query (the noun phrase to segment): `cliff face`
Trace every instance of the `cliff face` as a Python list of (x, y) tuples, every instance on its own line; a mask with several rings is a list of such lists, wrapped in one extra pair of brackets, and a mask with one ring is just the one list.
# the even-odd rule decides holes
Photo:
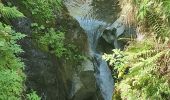
[[(89, 44), (87, 40), (87, 35), (76, 20), (67, 14), (69, 13), (64, 6), (62, 10), (59, 14), (58, 12), (54, 22), (49, 23), (48, 27), (51, 26), (57, 30), (61, 31), (65, 33), (65, 44), (70, 44), (75, 46), (78, 51), (80, 55), (86, 56), (86, 59), (82, 60), (78, 59), (79, 58), (75, 56), (73, 57), (77, 59), (66, 59), (69, 57), (65, 56), (58, 58), (52, 53), (43, 50), (39, 47), (34, 38), (35, 35), (31, 27), (31, 23), (35, 22), (34, 16), (31, 13), (24, 5), (21, 0), (2, 0), (4, 3), (11, 2), (11, 4), (16, 6), (25, 16), (25, 18), (21, 18), (10, 20), (10, 22), (16, 31), (22, 32), (28, 36), (19, 42), (25, 52), (21, 56), (25, 64), (25, 72), (27, 76), (26, 85), (26, 89), (28, 92), (32, 89), (38, 92), (38, 93), (42, 98), (44, 100), (103, 100), (103, 98), (95, 77), (96, 70), (94, 66), (94, 62), (89, 54)], [(106, 52), (115, 47), (115, 41), (118, 38), (111, 38), (116, 34), (113, 30), (119, 31), (117, 27), (112, 27), (116, 23), (117, 26), (117, 19), (121, 9), (117, 3), (119, 1), (114, 1), (114, 5), (111, 9), (109, 3), (103, 3), (107, 1), (98, 1), (94, 0), (92, 3), (93, 8), (97, 10), (94, 13), (97, 18), (105, 21), (109, 23), (114, 20), (116, 22), (112, 25), (108, 24), (107, 30), (103, 29), (103, 37), (100, 37), (96, 48), (100, 51)], [(72, 53), (76, 55), (77, 51), (73, 49), (69, 49)], [(74, 9), (67, 9), (70, 10), (74, 10), (76, 14), (80, 11), (76, 12), (78, 8)], [(116, 45), (120, 46), (125, 44), (121, 43)], [(125, 27), (123, 23), (121, 27)], [(112, 12), (114, 12), (114, 17), (112, 13)], [(123, 32), (126, 29), (122, 29)], [(108, 2), (113, 2), (112, 0)], [(101, 6), (101, 4), (105, 4)]]
[[(23, 47), (21, 48), (25, 51), (24, 53), (20, 55), (23, 60), (25, 64), (25, 70), (24, 70), (27, 77), (25, 84), (26, 84), (26, 90), (28, 93), (32, 89), (36, 91), (37, 91), (38, 95), (42, 97), (43, 100), (98, 100), (96, 99), (101, 100), (102, 98), (100, 94), (100, 90), (98, 89), (96, 85), (96, 81), (94, 75), (94, 71), (93, 64), (90, 59), (89, 60), (87, 56), (87, 59), (83, 61), (67, 60), (66, 57), (57, 58), (52, 54), (48, 52), (42, 51), (42, 49), (38, 47), (35, 40), (34, 39), (31, 27), (32, 19), (33, 21), (32, 17), (27, 16), (24, 18), (18, 18), (10, 21), (13, 27), (16, 31), (21, 32), (27, 35), (28, 36), (19, 42), (19, 44)], [(76, 46), (79, 53), (88, 56), (87, 50), (88, 50), (87, 38), (84, 32), (80, 27), (79, 25), (74, 19), (67, 15), (67, 11), (65, 10), (56, 18), (56, 22), (55, 25), (57, 30), (65, 30), (65, 44), (70, 43)], [(3, 0), (4, 3), (10, 2), (14, 5), (19, 8), (19, 10), (25, 14), (26, 15), (31, 15), (29, 11), (27, 12), (25, 7), (24, 7), (20, 1), (14, 0)], [(74, 53), (74, 50), (70, 51)]]

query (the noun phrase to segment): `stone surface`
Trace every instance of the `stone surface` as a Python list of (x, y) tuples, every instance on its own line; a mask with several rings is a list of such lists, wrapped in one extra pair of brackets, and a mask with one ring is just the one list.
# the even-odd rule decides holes
[[(65, 82), (66, 86), (66, 91), (69, 93), (67, 93), (70, 100), (102, 100), (102, 98), (100, 92), (100, 91), (97, 86), (96, 81), (94, 74), (94, 67), (92, 61), (88, 58), (82, 62), (81, 62), (78, 64), (75, 63), (75, 61), (69, 61), (64, 58), (63, 57), (61, 64), (62, 62), (62, 69), (61, 67), (62, 72), (64, 72), (62, 76), (64, 76), (63, 78)], [(57, 25), (61, 25), (64, 26), (65, 29), (69, 29), (66, 32), (66, 43), (71, 43), (75, 45), (77, 45), (76, 46), (82, 55), (89, 56), (88, 53), (89, 48), (88, 46), (87, 37), (85, 33), (82, 28), (80, 28), (79, 24), (74, 19), (67, 15), (64, 15), (66, 16), (59, 19), (62, 21), (56, 23)], [(60, 28), (59, 29), (60, 31)]]
[(135, 31), (134, 19), (133, 12), (133, 8), (131, 4), (130, 6), (130, 4), (123, 1), (120, 1), (121, 7), (121, 11), (118, 13), (120, 13), (118, 18), (109, 26), (103, 31), (103, 35), (102, 36), (108, 43), (112, 44), (115, 48), (122, 49), (123, 49), (124, 46), (127, 42), (128, 41), (133, 37), (135, 37), (136, 32)]
[[(44, 52), (40, 50), (37, 46), (35, 42), (32, 38), (32, 33), (30, 28), (31, 20), (31, 19), (24, 18), (20, 18), (12, 21), (11, 22), (15, 29), (28, 35), (29, 36), (23, 39), (23, 40), (19, 42), (24, 50), (26, 52), (21, 55), (21, 56), (26, 65), (25, 70), (27, 77), (26, 83), (27, 91), (28, 92), (32, 89), (38, 92), (38, 93), (42, 98), (42, 100), (103, 100), (99, 89), (96, 83), (97, 83), (94, 75), (95, 71), (93, 65), (93, 64), (90, 58), (82, 62), (77, 63), (77, 61), (71, 60), (67, 60), (66, 57), (61, 57), (63, 58), (58, 59), (53, 55), (47, 52)], [(68, 12), (64, 9), (63, 13), (56, 18), (56, 29), (60, 30), (65, 32), (66, 36), (65, 44), (66, 42), (66, 44), (71, 43), (69, 44), (74, 44), (82, 55), (90, 56), (88, 54), (88, 52), (89, 48), (86, 34), (77, 22), (67, 14)], [(21, 6), (21, 2), (17, 0), (6, 0), (9, 1), (13, 1), (11, 2), (19, 8), (25, 8), (23, 7), (19, 7), (17, 6)], [(26, 15), (30, 15), (28, 11)], [(24, 9), (24, 12), (26, 12), (26, 9)], [(75, 52), (73, 49), (71, 52)], [(22, 9), (19, 10), (22, 11)]]
[(12, 21), (11, 22), (15, 29), (15, 30), (26, 34), (28, 36), (19, 42), (19, 43), (22, 47), (22, 48), (25, 52), (22, 54), (21, 55), (26, 66), (25, 67), (25, 71), (27, 78), (26, 77), (26, 82), (27, 92), (30, 92), (31, 90), (32, 89), (36, 91), (42, 98), (42, 100), (67, 100), (66, 94), (63, 82), (61, 76), (60, 78), (61, 73), (59, 69), (59, 64), (57, 63), (57, 59), (52, 55), (48, 53), (44, 52), (39, 49), (38, 49), (33, 40), (31, 37), (31, 31), (30, 27), (31, 23), (29, 19), (25, 18), (19, 18)]
[[(25, 52), (21, 56), (26, 65), (25, 70), (25, 72), (27, 76), (26, 87), (27, 85), (27, 91), (30, 91), (32, 89), (38, 92), (38, 93), (42, 98), (44, 100), (95, 100), (99, 99), (98, 100), (102, 99), (100, 92), (96, 85), (96, 81), (94, 75), (94, 69), (92, 64), (93, 64), (90, 60), (86, 60), (78, 65), (77, 66), (76, 61), (69, 60), (65, 59), (65, 57), (58, 59), (54, 56), (46, 52), (44, 52), (37, 48), (35, 41), (32, 39), (30, 25), (31, 23), (29, 19), (25, 18), (20, 18), (18, 19), (13, 20), (15, 21), (11, 21), (16, 30), (27, 34), (28, 36), (27, 38), (23, 39), (20, 43)], [(63, 19), (60, 19), (62, 23), (55, 23), (61, 25), (62, 25), (66, 23), (65, 28), (69, 30), (66, 31), (66, 43), (71, 43), (77, 46), (79, 50), (82, 54), (87, 55), (88, 46), (87, 41), (87, 39), (84, 32), (79, 26), (75, 20), (68, 16), (67, 17), (63, 17)]]
[(122, 49), (123, 49), (124, 46), (127, 42), (129, 40), (133, 37), (135, 36), (135, 28), (132, 26), (127, 25), (125, 22), (126, 22), (124, 16), (122, 17), (121, 15), (117, 20), (103, 31), (103, 35), (102, 36), (108, 43), (112, 44), (115, 48)]

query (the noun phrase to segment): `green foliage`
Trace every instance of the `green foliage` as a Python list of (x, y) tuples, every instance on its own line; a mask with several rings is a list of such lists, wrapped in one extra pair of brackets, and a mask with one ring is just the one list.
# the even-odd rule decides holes
[[(147, 28), (152, 29), (152, 31), (156, 33), (158, 36), (159, 37), (161, 36), (162, 38), (169, 37), (170, 30), (169, 29), (169, 21), (168, 19), (170, 15), (169, 8), (170, 10), (170, 1), (168, 0), (143, 0), (145, 1), (141, 0), (133, 0), (137, 3), (136, 4), (138, 11), (137, 17), (139, 22), (145, 25)], [(147, 22), (147, 26), (146, 24)]]
[(11, 27), (7, 25), (5, 25), (0, 22), (0, 99), (3, 100), (16, 100), (21, 99), (21, 94), (23, 90), (24, 86), (23, 88), (24, 75), (22, 72), (22, 70), (24, 66), (23, 62), (21, 62), (21, 59), (15, 56), (19, 53), (22, 52), (23, 52), (19, 45), (18, 46), (17, 41), (24, 37), (26, 35), (20, 34), (22, 33), (17, 33), (11, 29)]
[(168, 0), (133, 0), (137, 11), (137, 18), (139, 23), (139, 27), (142, 28), (139, 32), (138, 34), (142, 34), (145, 33), (145, 38), (141, 41), (131, 41), (127, 47), (124, 51), (117, 50), (113, 50), (113, 54), (104, 54), (103, 58), (107, 61), (109, 61), (109, 64), (114, 67), (113, 68), (114, 77), (117, 79), (115, 86), (115, 91), (113, 98), (115, 100), (169, 100), (170, 98), (170, 88), (169, 79), (166, 74), (170, 75), (168, 71), (169, 67), (168, 65), (170, 62), (169, 37), (170, 28), (169, 27), (169, 17), (170, 1)]
[(22, 52), (23, 52), (21, 48), (20, 49), (20, 45), (17, 44), (17, 40), (18, 40), (24, 37), (26, 35), (24, 35), (20, 33), (16, 33), (16, 32), (12, 30), (10, 26), (4, 25), (1, 23), (0, 24), (0, 49), (1, 53), (0, 51), (0, 69), (3, 68), (7, 67), (11, 68), (11, 67), (16, 69), (21, 68), (23, 67), (23, 63), (17, 63), (21, 61), (20, 60), (19, 58), (16, 58), (15, 54)]
[[(15, 70), (11, 70), (7, 69), (5, 70), (0, 70), (0, 100), (16, 100), (21, 99), (21, 94), (23, 90), (23, 86), (22, 81), (23, 83), (23, 77), (20, 76), (22, 76), (22, 72), (20, 73)], [(13, 67), (12, 65), (11, 67)]]
[[(22, 72), (24, 65), (24, 64), (19, 57), (16, 56), (23, 51), (20, 46), (20, 45), (16, 44), (18, 43), (16, 42), (26, 36), (24, 34), (18, 33), (13, 30), (12, 30), (11, 26), (3, 24), (4, 23), (0, 22), (0, 100), (20, 100), (22, 99), (22, 95), (21, 95), (24, 89), (23, 81), (25, 80), (25, 77), (23, 72)], [(24, 17), (25, 16), (14, 7), (5, 7), (1, 2), (0, 4), (0, 14), (2, 18), (1, 22), (2, 21), (6, 22), (5, 21), (10, 18)]]
[(116, 82), (119, 78), (121, 78), (123, 74), (124, 74), (126, 69), (128, 66), (127, 65), (128, 63), (125, 58), (126, 54), (125, 56), (124, 52), (117, 49), (114, 49), (113, 52), (113, 54), (105, 54), (102, 56), (104, 60), (105, 59), (107, 61), (109, 61), (109, 65), (114, 66), (113, 69), (113, 76)]
[[(144, 0), (141, 2), (140, 2), (137, 0), (136, 1), (138, 5), (139, 5), (139, 9), (137, 18), (141, 20), (143, 20), (145, 17), (149, 9), (148, 6), (149, 6), (148, 3), (149, 5), (149, 0)], [(139, 2), (137, 2), (137, 1), (138, 1)]]
[[(24, 52), (21, 48), (20, 45), (17, 44), (18, 40), (22, 39), (25, 35), (15, 32), (11, 27), (0, 22), (0, 100), (20, 100), (24, 98), (30, 100), (38, 100), (42, 99), (38, 97), (35, 92), (33, 92), (25, 96), (24, 93), (23, 95), (25, 89), (24, 85), (25, 77), (23, 72), (22, 72), (24, 68), (24, 64), (19, 56), (19, 53)], [(81, 62), (79, 61), (86, 58), (80, 54), (78, 50), (74, 45), (70, 44), (66, 44), (64, 43), (65, 35), (63, 32), (57, 31), (53, 28), (51, 28), (53, 24), (54, 26), (56, 16), (59, 11), (60, 11), (62, 3), (61, 4), (62, 0), (21, 0), (21, 4), (22, 6), (23, 2), (27, 9), (24, 10), (25, 11), (31, 12), (31, 18), (34, 22), (38, 22), (33, 24), (32, 24), (34, 36), (31, 38), (36, 38), (41, 46), (41, 47), (45, 47), (46, 49), (52, 53), (53, 53), (58, 57), (62, 57), (66, 58), (66, 60), (70, 59), (76, 62)], [(10, 24), (10, 22), (9, 18), (12, 19), (19, 17), (24, 17), (24, 15), (15, 8), (17, 7), (5, 7), (1, 2), (0, 4), (0, 16), (3, 22)], [(41, 23), (41, 26), (37, 25)], [(21, 6), (21, 10), (23, 10), (22, 7)], [(25, 14), (28, 15), (30, 14)]]
[(35, 91), (31, 91), (33, 92), (28, 94), (27, 95), (28, 100), (41, 100), (41, 98), (37, 95)]
[(47, 33), (45, 33), (45, 35), (40, 38), (40, 43), (45, 46), (49, 48), (47, 49), (51, 48), (50, 52), (51, 51), (55, 53), (57, 57), (61, 57), (66, 51), (66, 48), (64, 46), (64, 41), (65, 37), (63, 32), (58, 32), (60, 31), (57, 32), (52, 28), (51, 27)]
[(65, 43), (65, 33), (63, 32), (57, 31), (53, 28), (48, 28), (42, 25), (38, 25), (38, 23), (32, 23), (32, 26), (31, 24), (34, 34), (35, 40), (38, 44), (41, 49), (45, 51), (47, 51), (51, 53), (54, 53), (57, 57), (62, 58), (60, 57), (65, 57), (66, 60), (72, 60), (77, 63), (81, 62), (82, 60), (86, 59), (86, 57), (82, 55), (76, 46), (72, 43)]
[[(0, 23), (0, 100), (22, 100), (22, 94), (24, 90), (25, 86), (24, 88), (23, 82), (25, 81), (25, 75), (22, 71), (24, 68), (24, 64), (19, 57), (17, 57), (19, 53), (24, 52), (21, 48), (20, 45), (17, 44), (18, 40), (19, 40), (26, 36), (26, 35), (16, 32), (13, 30), (12, 30), (11, 26), (4, 24), (1, 21)], [(25, 16), (14, 7), (5, 7), (1, 2), (0, 5), (0, 13), (5, 21), (8, 18), (12, 18), (23, 17)], [(29, 95), (30, 99), (28, 100), (36, 100), (40, 100), (40, 98), (38, 99), (38, 96), (36, 97), (35, 93)]]
[(164, 10), (165, 16), (166, 14), (169, 18), (170, 14), (170, 9), (169, 11), (170, 5), (170, 1), (168, 0), (162, 0), (163, 12)]
[[(170, 98), (170, 86), (168, 82), (166, 77), (162, 76), (159, 71), (159, 68), (160, 70), (162, 66), (167, 66), (168, 61), (161, 58), (169, 59), (170, 57), (170, 50), (167, 48), (168, 38), (167, 41), (163, 43), (157, 40), (154, 41), (153, 37), (149, 37), (151, 38), (147, 38), (147, 40), (140, 41), (140, 43), (137, 41), (132, 42), (126, 49), (125, 51), (115, 50), (113, 50), (113, 54), (106, 54), (102, 57), (107, 61), (109, 61), (109, 63), (115, 70), (117, 74), (118, 72), (118, 76), (116, 76), (119, 80), (115, 82), (117, 82), (115, 86), (115, 91), (113, 99), (116, 100), (122, 99), (123, 100), (169, 100)], [(149, 42), (150, 44), (151, 45), (146, 45), (146, 41), (151, 41), (153, 42)]]
[(58, 57), (64, 57), (68, 60), (73, 60), (79, 62), (86, 58), (80, 54), (78, 49), (73, 44), (69, 43), (66, 44), (65, 41), (65, 33), (60, 31), (55, 30), (52, 23), (56, 22), (54, 21), (56, 16), (55, 15), (60, 12), (62, 5), (62, 0), (26, 0), (22, 0), (27, 8), (30, 10), (33, 16), (32, 16), (33, 18), (35, 23), (32, 23), (33, 36), (39, 47), (44, 50), (53, 53)]
[(1, 2), (0, 5), (0, 16), (1, 14), (0, 18), (2, 16), (4, 18), (11, 18), (24, 17), (24, 15), (15, 8), (17, 7), (5, 7)]
[(78, 65), (84, 60), (88, 58), (79, 52), (82, 52), (78, 49), (77, 45), (76, 47), (73, 43), (67, 43), (69, 44), (65, 44), (66, 51), (64, 55), (63, 54), (64, 59), (65, 57), (67, 61), (68, 59), (70, 62), (74, 62), (75, 64), (72, 65)]
[(41, 24), (44, 23), (42, 24), (50, 23), (54, 22), (55, 18), (55, 12), (60, 10), (61, 6), (61, 2), (63, 1), (59, 0), (22, 0), (25, 5), (29, 11), (30, 11), (34, 18), (37, 23), (37, 21), (40, 22)]

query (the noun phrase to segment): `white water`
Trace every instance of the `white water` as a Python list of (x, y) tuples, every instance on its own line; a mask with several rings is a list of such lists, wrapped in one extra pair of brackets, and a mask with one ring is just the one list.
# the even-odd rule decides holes
[(113, 86), (114, 83), (113, 80), (110, 69), (108, 67), (107, 63), (103, 60), (102, 59), (101, 54), (100, 54), (96, 52), (96, 48), (98, 40), (101, 36), (102, 34), (102, 30), (101, 32), (102, 28), (104, 28), (107, 24), (105, 22), (92, 19), (86, 19), (78, 17), (76, 17), (77, 21), (79, 22), (81, 27), (86, 31), (88, 38), (90, 48), (89, 52), (90, 51), (91, 56), (95, 59), (93, 63), (95, 63), (94, 66), (96, 70), (95, 76), (96, 76), (97, 83), (99, 86), (102, 93), (104, 99), (107, 100), (112, 100)]
[(102, 60), (101, 54), (96, 51), (96, 47), (98, 42), (98, 40), (101, 36), (102, 34), (102, 30), (107, 27), (107, 23), (103, 21), (98, 21), (100, 20), (95, 19), (95, 15), (93, 15), (93, 8), (94, 7), (90, 6), (92, 0), (87, 0), (91, 2), (80, 2), (83, 0), (69, 0), (71, 1), (66, 0), (65, 3), (69, 11), (71, 16), (72, 16), (78, 21), (80, 25), (85, 31), (87, 35), (90, 49), (89, 52), (91, 56), (94, 60), (93, 59), (94, 66), (96, 70), (95, 76), (97, 81), (97, 85), (98, 85), (101, 91), (102, 95), (104, 99), (105, 100), (112, 100), (113, 87), (114, 83), (111, 73), (111, 72), (107, 64), (104, 60)]

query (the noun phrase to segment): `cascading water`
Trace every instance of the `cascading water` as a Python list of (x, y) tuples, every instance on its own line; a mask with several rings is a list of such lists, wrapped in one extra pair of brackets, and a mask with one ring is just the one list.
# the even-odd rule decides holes
[(102, 34), (103, 30), (103, 29), (107, 27), (107, 23), (106, 22), (97, 20), (95, 14), (94, 15), (95, 11), (94, 12), (93, 8), (91, 5), (93, 1), (94, 0), (65, 0), (65, 4), (70, 13), (70, 15), (74, 17), (79, 23), (80, 25), (85, 31), (87, 35), (89, 44), (89, 51), (90, 55), (93, 59), (94, 66), (96, 70), (95, 76), (96, 76), (97, 83), (101, 91), (102, 95), (104, 99), (105, 100), (110, 100), (112, 99), (113, 87), (114, 84), (110, 69), (109, 68), (106, 62), (102, 60), (102, 56), (100, 52), (96, 50), (97, 45), (98, 41)]
[(110, 100), (112, 99), (113, 87), (113, 78), (112, 78), (110, 69), (109, 69), (107, 64), (106, 62), (102, 60), (101, 54), (96, 51), (96, 48), (99, 37), (101, 37), (102, 33), (100, 30), (102, 27), (106, 26), (106, 22), (105, 24), (104, 22), (91, 19), (90, 20), (86, 19), (82, 19), (76, 18), (80, 24), (81, 27), (86, 31), (88, 38), (90, 48), (89, 52), (90, 50), (90, 55), (92, 56), (94, 60), (93, 62), (95, 66), (94, 66), (96, 70), (96, 71), (95, 75), (97, 80), (97, 84), (98, 84), (100, 88), (104, 99), (106, 100)]

